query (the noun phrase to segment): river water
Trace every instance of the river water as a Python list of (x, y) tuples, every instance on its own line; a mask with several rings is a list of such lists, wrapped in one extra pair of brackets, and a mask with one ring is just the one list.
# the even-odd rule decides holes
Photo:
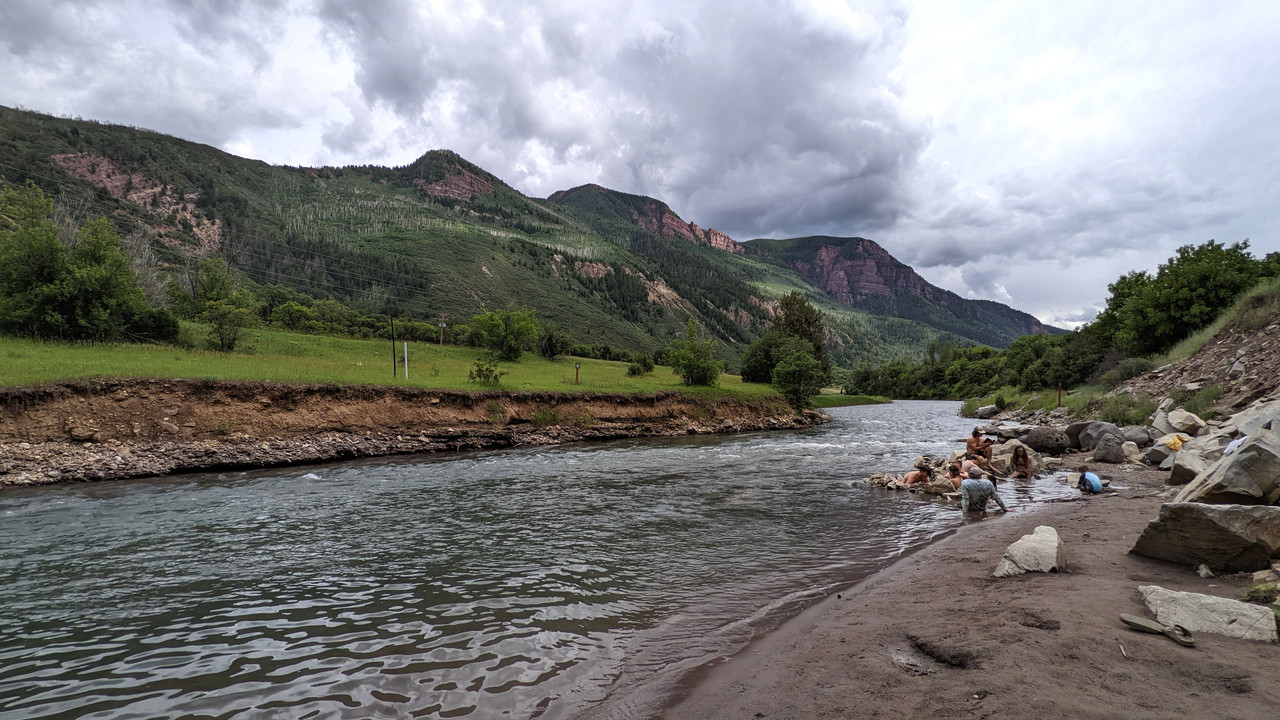
[[(645, 718), (687, 672), (738, 649), (800, 608), (964, 522), (956, 508), (851, 482), (878, 470), (906, 471), (917, 454), (952, 451), (972, 426), (951, 402), (900, 402), (831, 410), (835, 422), (804, 431), (626, 441), (442, 456), (419, 456), (277, 470), (6, 490), (0, 496), (0, 718), (402, 718), (568, 718), (607, 699), (614, 715)], [(1014, 504), (1073, 494), (1056, 478), (1001, 489)]]

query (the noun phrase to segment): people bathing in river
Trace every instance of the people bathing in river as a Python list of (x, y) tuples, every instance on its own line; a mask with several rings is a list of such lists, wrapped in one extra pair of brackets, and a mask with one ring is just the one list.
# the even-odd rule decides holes
[(924, 470), (916, 469), (907, 473), (903, 479), (902, 484), (908, 487), (919, 484), (926, 484), (930, 483), (932, 479), (930, 473)]
[(947, 480), (949, 480), (955, 489), (959, 490), (961, 486), (963, 478), (960, 464), (956, 462), (951, 462), (947, 468)]
[(988, 501), (994, 500), (1004, 512), (1010, 511), (996, 491), (995, 480), (982, 478), (980, 469), (975, 468), (970, 471), (969, 477), (963, 480), (960, 485), (961, 499), (960, 507), (964, 511), (985, 511)]
[(1080, 474), (1076, 484), (1081, 491), (1093, 494), (1101, 493), (1104, 488), (1103, 482), (1097, 474), (1088, 471), (1086, 466), (1081, 466), (1079, 469)]
[(1011, 468), (1010, 477), (1016, 479), (1031, 479), (1033, 471), (1033, 463), (1025, 446), (1020, 445), (1016, 445), (1013, 452), (1011, 460)]
[(982, 437), (980, 427), (975, 427), (972, 432), (971, 437), (966, 440), (966, 454), (973, 454), (982, 456), (988, 463), (992, 460), (993, 445), (992, 440)]

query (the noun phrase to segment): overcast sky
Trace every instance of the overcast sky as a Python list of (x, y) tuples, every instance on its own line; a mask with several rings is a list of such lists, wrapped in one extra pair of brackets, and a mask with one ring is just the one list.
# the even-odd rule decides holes
[(0, 18), (0, 104), (149, 128), (269, 162), (295, 165), (406, 164), (429, 149), (451, 148), (532, 197), (590, 182), (665, 200), (685, 219), (740, 239), (823, 234), (870, 237), (933, 282), (965, 296), (1000, 300), (1063, 327), (1089, 319), (1105, 302), (1108, 284), (1131, 269), (1153, 269), (1182, 244), (1250, 239), (1255, 256), (1280, 249), (1280, 41), (1280, 3), (1266, 2), (816, 2), (577, 1), (399, 2), (392, 0), (2, 0)]

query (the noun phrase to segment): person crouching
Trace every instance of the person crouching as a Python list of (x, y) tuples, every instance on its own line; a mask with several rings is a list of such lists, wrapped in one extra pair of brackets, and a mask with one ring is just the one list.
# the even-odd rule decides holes
[(984, 478), (981, 471), (976, 467), (969, 470), (969, 477), (963, 480), (960, 486), (962, 511), (984, 511), (989, 501), (994, 500), (1005, 513), (1010, 509), (1005, 504), (996, 491), (995, 480)]

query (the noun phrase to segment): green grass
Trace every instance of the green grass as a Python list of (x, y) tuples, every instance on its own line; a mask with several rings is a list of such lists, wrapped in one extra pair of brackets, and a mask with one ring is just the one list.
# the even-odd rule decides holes
[[(1059, 397), (1057, 390), (1023, 391), (1011, 386), (1005, 386), (984, 397), (967, 399), (961, 409), (961, 415), (972, 417), (980, 406), (996, 404), (996, 397), (1004, 398), (1005, 409), (1018, 410), (1052, 410), (1058, 407)], [(1104, 388), (1097, 386), (1080, 386), (1069, 391), (1063, 391), (1061, 395), (1061, 405), (1069, 410), (1072, 415), (1080, 415), (1087, 405), (1104, 392)]]
[(880, 396), (831, 394), (821, 394), (812, 398), (811, 402), (815, 408), (826, 408), (850, 406), (873, 404), (884, 404), (893, 402), (888, 398)]
[(1230, 308), (1219, 315), (1215, 322), (1184, 339), (1163, 355), (1154, 358), (1155, 365), (1160, 366), (1188, 358), (1205, 345), (1226, 326), (1246, 332), (1255, 332), (1273, 322), (1280, 313), (1280, 277), (1264, 281), (1242, 295)]
[[(395, 385), (447, 389), (477, 390), (482, 388), (466, 380), (476, 361), (485, 354), (479, 349), (409, 342), (409, 380), (403, 378), (403, 365), (392, 375), (391, 342), (384, 340), (362, 340), (298, 334), (272, 330), (252, 330), (244, 344), (251, 352), (223, 353), (205, 350), (187, 350), (171, 346), (120, 344), (69, 344), (0, 337), (0, 386), (19, 386), (74, 379), (129, 377), (161, 377), (321, 383)], [(528, 352), (516, 363), (500, 363), (502, 389), (575, 392), (644, 393), (672, 390), (690, 391), (669, 368), (661, 366), (643, 376), (627, 376), (627, 363), (578, 358), (551, 361)], [(744, 399), (775, 395), (770, 386), (745, 383), (737, 376), (722, 374), (718, 388), (694, 389), (695, 394), (730, 394)], [(396, 358), (402, 357), (402, 345), (396, 344)], [(582, 364), (575, 374), (575, 363)]]

